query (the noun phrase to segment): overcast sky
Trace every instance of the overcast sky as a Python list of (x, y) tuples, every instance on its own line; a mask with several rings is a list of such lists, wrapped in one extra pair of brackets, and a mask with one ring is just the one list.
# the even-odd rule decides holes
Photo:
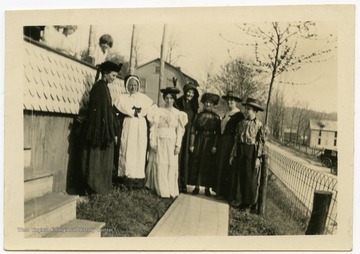
[[(188, 24), (167, 24), (167, 39), (175, 41), (177, 46), (174, 50), (174, 55), (179, 57), (174, 65), (181, 67), (182, 71), (198, 80), (200, 84), (205, 80), (207, 71), (216, 72), (220, 66), (235, 57), (244, 56), (253, 60), (253, 48), (231, 43), (227, 40), (244, 43), (251, 40), (240, 31), (236, 24), (231, 23), (221, 24)], [(297, 101), (308, 105), (311, 109), (328, 112), (337, 112), (337, 60), (335, 51), (331, 58), (323, 63), (318, 63), (304, 66), (302, 70), (295, 73), (280, 76), (277, 80), (301, 83), (304, 85), (286, 85), (284, 89), (287, 103), (290, 107)], [(140, 51), (140, 64), (150, 61), (160, 56), (160, 46), (162, 38), (163, 28), (163, 24), (136, 24), (136, 33), (138, 37)], [(105, 33), (111, 34), (114, 39), (114, 45), (112, 50), (116, 51), (123, 55), (129, 59), (132, 29), (132, 25), (115, 25), (113, 26), (96, 26), (96, 33), (98, 37)], [(298, 51), (308, 52), (312, 50), (315, 50), (324, 45), (324, 40), (320, 40), (298, 45)], [(320, 23), (317, 28), (321, 38), (330, 33), (336, 35), (336, 31), (331, 23)], [(86, 47), (89, 26), (80, 26), (78, 32), (84, 47)], [(264, 82), (268, 83), (270, 78), (265, 77)]]

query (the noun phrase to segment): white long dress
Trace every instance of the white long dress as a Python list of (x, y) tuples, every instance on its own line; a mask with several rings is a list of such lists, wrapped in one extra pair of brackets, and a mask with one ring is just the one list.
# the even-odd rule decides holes
[[(153, 109), (157, 108), (157, 106), (153, 105), (153, 101), (146, 95), (139, 92), (132, 94), (124, 94), (119, 97), (114, 104), (120, 111), (128, 116), (124, 118), (122, 134), (120, 142), (119, 163), (118, 176), (122, 177), (125, 176), (128, 178), (138, 179), (145, 178), (145, 165), (147, 146), (147, 126), (145, 116)], [(135, 108), (141, 108), (141, 110), (137, 117), (135, 115)]]
[(146, 181), (145, 186), (154, 191), (161, 197), (175, 197), (179, 195), (178, 180), (178, 154), (174, 156), (175, 146), (180, 148), (183, 135), (185, 130), (185, 126), (188, 121), (186, 113), (178, 110), (172, 107), (173, 108), (158, 108), (155, 114), (149, 114), (147, 119), (151, 122), (150, 137), (150, 144), (151, 148), (149, 156), (149, 161), (146, 170)]

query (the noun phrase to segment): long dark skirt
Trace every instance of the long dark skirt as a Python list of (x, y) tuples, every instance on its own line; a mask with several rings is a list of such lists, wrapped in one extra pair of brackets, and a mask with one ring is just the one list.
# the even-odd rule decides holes
[(234, 142), (234, 135), (223, 135), (219, 137), (216, 157), (214, 186), (213, 190), (215, 191), (217, 195), (224, 197), (224, 198), (228, 200), (231, 189), (232, 169), (229, 163), (230, 158), (230, 154), (232, 150)]
[(186, 127), (184, 135), (182, 141), (181, 150), (179, 154), (179, 186), (180, 190), (182, 189), (186, 189), (186, 186), (188, 182), (189, 169), (189, 165), (191, 165), (191, 155), (189, 151), (189, 147), (191, 132), (191, 125), (189, 122)]
[(198, 134), (195, 138), (195, 144), (193, 156), (192, 160), (193, 160), (191, 168), (190, 175), (189, 184), (192, 185), (211, 187), (213, 187), (215, 155), (210, 152), (214, 144), (215, 139), (216, 135), (206, 135)]
[(112, 186), (112, 172), (113, 168), (114, 146), (113, 142), (107, 149), (93, 148), (85, 147), (83, 154), (83, 161), (82, 161), (85, 178), (87, 183), (87, 187), (93, 192), (100, 194), (106, 194), (111, 190)]
[(259, 168), (255, 168), (256, 153), (255, 149), (255, 145), (250, 145), (237, 143), (237, 153), (234, 161), (233, 168), (233, 180), (230, 201), (240, 204), (244, 207), (248, 207), (256, 204), (258, 196), (258, 192), (260, 171)]

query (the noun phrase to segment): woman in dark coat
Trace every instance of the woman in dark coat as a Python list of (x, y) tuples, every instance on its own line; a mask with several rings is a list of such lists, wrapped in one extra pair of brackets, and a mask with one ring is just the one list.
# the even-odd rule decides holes
[(204, 110), (197, 115), (194, 121), (191, 132), (190, 150), (193, 154), (193, 159), (190, 171), (190, 176), (189, 185), (196, 185), (192, 193), (194, 195), (198, 195), (200, 186), (205, 186), (205, 195), (210, 197), (210, 187), (212, 187), (214, 182), (214, 170), (215, 156), (218, 137), (220, 133), (220, 118), (213, 110), (213, 106), (217, 104), (221, 96), (211, 93), (205, 93), (202, 97), (201, 101), (204, 105)]
[(230, 163), (229, 165), (230, 154), (232, 150), (234, 142), (235, 132), (238, 123), (244, 119), (243, 113), (239, 110), (238, 105), (241, 101), (240, 97), (237, 96), (233, 91), (229, 91), (226, 96), (221, 97), (226, 101), (228, 105), (229, 109), (224, 116), (221, 121), (221, 134), (219, 137), (216, 158), (216, 160), (214, 186), (213, 190), (216, 192), (216, 196), (220, 198), (221, 197), (228, 200), (231, 187), (232, 169)]
[[(112, 188), (112, 176), (114, 149), (115, 134), (114, 127), (114, 113), (112, 107), (112, 99), (109, 91), (108, 84), (114, 81), (122, 66), (109, 61), (106, 61), (100, 65), (96, 77), (96, 81), (90, 92), (89, 100), (89, 104), (87, 112), (87, 116), (84, 125), (84, 146), (82, 162), (83, 170), (87, 184), (87, 190), (88, 194), (95, 193), (105, 194)], [(98, 81), (99, 72), (101, 72), (102, 77)]]
[(263, 149), (267, 132), (266, 128), (256, 117), (257, 111), (264, 111), (256, 99), (248, 98), (244, 104), (245, 108), (245, 113), (246, 119), (239, 123), (236, 129), (234, 146), (230, 158), (230, 164), (233, 164), (233, 180), (230, 203), (232, 206), (237, 207), (244, 211), (249, 212), (253, 209), (255, 209), (258, 197), (258, 192), (260, 176), (260, 159), (263, 154)]
[(179, 191), (183, 193), (187, 193), (187, 188), (189, 169), (191, 162), (189, 150), (190, 139), (192, 124), (198, 111), (199, 106), (198, 103), (199, 94), (196, 86), (191, 83), (189, 83), (184, 86), (183, 91), (184, 91), (184, 95), (180, 97), (175, 101), (174, 106), (177, 109), (186, 113), (188, 117), (188, 122), (185, 128), (185, 132), (182, 141), (181, 150), (179, 156)]

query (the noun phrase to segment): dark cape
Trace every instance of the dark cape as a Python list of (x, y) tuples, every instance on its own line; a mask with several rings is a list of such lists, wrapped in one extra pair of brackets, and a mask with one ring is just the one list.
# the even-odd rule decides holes
[(115, 134), (114, 129), (114, 115), (112, 107), (112, 101), (108, 86), (108, 83), (103, 80), (98, 80), (93, 86), (90, 92), (89, 103), (86, 119), (84, 125), (84, 131), (83, 135), (84, 145), (82, 163), (83, 172), (88, 188), (90, 192), (100, 193), (104, 194), (111, 190), (112, 184), (112, 175), (114, 151), (114, 138)]
[(228, 200), (231, 189), (232, 168), (229, 162), (231, 153), (233, 146), (235, 138), (235, 131), (238, 123), (244, 119), (243, 113), (239, 111), (231, 116), (226, 125), (223, 132), (219, 137), (217, 149), (215, 169), (215, 175), (213, 191), (215, 191), (217, 196), (221, 196)]

